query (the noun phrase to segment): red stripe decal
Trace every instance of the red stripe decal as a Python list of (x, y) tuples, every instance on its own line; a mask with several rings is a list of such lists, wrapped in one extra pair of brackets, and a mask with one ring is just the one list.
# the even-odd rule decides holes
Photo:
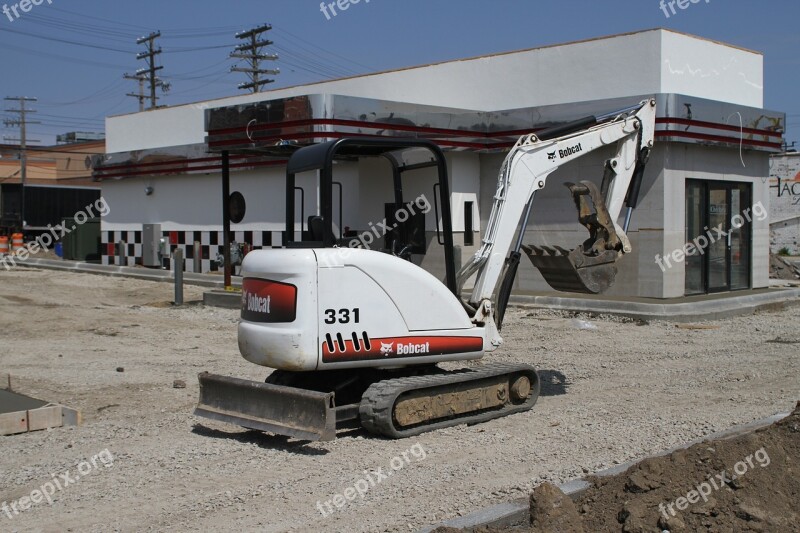
[(332, 334), (333, 340), (333, 352), (329, 348), (327, 342), (322, 343), (323, 362), (340, 362), (364, 360), (405, 358), (479, 352), (483, 352), (483, 341), (482, 337), (424, 336), (418, 336), (370, 339), (370, 346), (368, 350), (360, 337), (357, 347), (353, 340), (346, 337), (344, 351), (340, 350), (336, 336)]

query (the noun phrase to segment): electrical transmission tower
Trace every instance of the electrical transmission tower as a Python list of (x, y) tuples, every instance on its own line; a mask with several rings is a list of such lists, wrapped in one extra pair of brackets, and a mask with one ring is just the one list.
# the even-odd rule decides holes
[(259, 27), (234, 35), (238, 39), (244, 40), (247, 44), (243, 44), (236, 47), (234, 52), (231, 52), (230, 57), (248, 60), (249, 68), (232, 67), (231, 72), (242, 72), (248, 75), (250, 82), (241, 84), (237, 87), (242, 90), (250, 89), (252, 93), (260, 92), (262, 85), (274, 82), (274, 79), (262, 79), (262, 75), (279, 75), (279, 69), (260, 69), (261, 61), (268, 60), (273, 61), (278, 59), (278, 55), (261, 53), (263, 48), (274, 43), (269, 40), (259, 40), (260, 35), (272, 29), (271, 25), (265, 24)]
[[(136, 57), (137, 60), (146, 60), (147, 67), (137, 70), (135, 75), (125, 74), (123, 78), (139, 81), (140, 85), (140, 90), (139, 94), (129, 93), (128, 96), (132, 96), (138, 98), (140, 103), (140, 111), (144, 111), (144, 100), (150, 98), (150, 109), (156, 108), (158, 99), (156, 95), (156, 89), (160, 87), (164, 93), (170, 89), (170, 84), (165, 82), (156, 76), (157, 71), (163, 69), (163, 66), (156, 66), (155, 57), (163, 52), (161, 48), (155, 49), (155, 39), (161, 36), (161, 32), (156, 31), (147, 36), (137, 39), (137, 45), (145, 44), (147, 48), (145, 52), (140, 52)], [(144, 87), (146, 81), (149, 85), (149, 96), (145, 96)]]
[(20, 149), (19, 153), (20, 165), (21, 195), (20, 220), (20, 228), (24, 231), (25, 223), (25, 187), (27, 175), (27, 142), (40, 142), (37, 140), (27, 139), (27, 125), (38, 124), (41, 122), (28, 120), (27, 115), (37, 111), (26, 108), (26, 102), (36, 102), (37, 98), (21, 97), (6, 97), (5, 101), (14, 101), (18, 102), (19, 107), (15, 109), (6, 109), (5, 111), (11, 113), (15, 113), (19, 115), (19, 119), (5, 119), (4, 123), (6, 127), (20, 126), (20, 134), (19, 138), (13, 138), (8, 136), (4, 136), (5, 141), (18, 142)]

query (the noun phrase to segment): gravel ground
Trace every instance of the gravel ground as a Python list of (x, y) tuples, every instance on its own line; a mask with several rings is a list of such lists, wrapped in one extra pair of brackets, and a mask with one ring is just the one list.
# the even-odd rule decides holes
[[(307, 443), (219, 424), (192, 416), (198, 392), (195, 375), (204, 370), (262, 381), (269, 371), (244, 361), (238, 354), (236, 335), (237, 312), (194, 305), (171, 309), (171, 285), (90, 275), (24, 269), (0, 273), (1, 372), (11, 372), (18, 391), (81, 409), (84, 425), (0, 438), (0, 504), (14, 502), (64, 475), (75, 480), (54, 493), (52, 505), (45, 501), (10, 516), (0, 509), (0, 531), (164, 531), (168, 530), (271, 531), (405, 531), (525, 495), (542, 480), (558, 483), (650, 454), (731, 426), (792, 409), (800, 394), (800, 307), (710, 323), (711, 329), (680, 329), (669, 323), (644, 324), (612, 318), (591, 319), (597, 330), (580, 329), (574, 318), (547, 311), (509, 310), (503, 333), (507, 342), (490, 360), (528, 362), (538, 367), (545, 381), (542, 397), (532, 411), (471, 427), (460, 426), (400, 441), (373, 438), (361, 431), (340, 432), (336, 442)], [(337, 498), (351, 487), (363, 489), (352, 501)], [(201, 289), (187, 286), (186, 300), (200, 300)], [(186, 389), (172, 388), (175, 379), (186, 381)], [(328, 513), (325, 502), (345, 504)]]

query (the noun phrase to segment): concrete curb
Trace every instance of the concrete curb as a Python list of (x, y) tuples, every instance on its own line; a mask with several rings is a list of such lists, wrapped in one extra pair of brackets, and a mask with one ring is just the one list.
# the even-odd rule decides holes
[(622, 301), (553, 296), (512, 296), (511, 303), (530, 308), (552, 309), (593, 314), (597, 315), (604, 314), (621, 316), (641, 320), (659, 320), (675, 322), (687, 322), (709, 320), (715, 320), (754, 313), (759, 310), (777, 308), (800, 304), (800, 288), (776, 288), (755, 294), (745, 294), (714, 299), (671, 303), (648, 303), (632, 301)]
[[(440, 527), (444, 526), (469, 531), (475, 528), (490, 526), (495, 527), (501, 527), (519, 525), (527, 522), (529, 518), (529, 498), (519, 498), (510, 502), (494, 505), (471, 513), (464, 516), (451, 519), (435, 525), (429, 525), (420, 529), (415, 533), (429, 533)], [(740, 425), (705, 436), (647, 457), (627, 462), (593, 474), (591, 476), (602, 477), (613, 476), (624, 472), (645, 459), (661, 457), (709, 440), (728, 439), (744, 435), (769, 426), (788, 416), (792, 413), (780, 413), (769, 417)], [(559, 485), (559, 489), (571, 498), (576, 499), (592, 486), (584, 477)]]
[[(719, 319), (748, 314), (764, 309), (782, 308), (788, 305), (800, 304), (800, 288), (773, 288), (764, 292), (689, 302), (661, 303), (651, 303), (555, 296), (512, 296), (511, 304), (534, 309), (552, 309), (582, 313), (615, 315), (641, 320), (659, 320), (675, 322), (687, 322)], [(99, 264), (37, 258), (32, 258), (16, 263), (20, 267), (36, 268), (114, 276), (161, 282), (174, 282), (173, 272), (167, 270)], [(224, 283), (220, 275), (184, 273), (184, 283), (215, 289), (224, 289)], [(204, 304), (228, 308), (239, 308), (241, 295), (223, 292), (204, 295)], [(241, 287), (241, 278), (235, 276), (232, 281), (233, 287)]]
[[(17, 266), (28, 268), (39, 268), (62, 271), (95, 274), (117, 277), (125, 277), (150, 281), (163, 282), (174, 282), (174, 277), (172, 271), (160, 269), (152, 269), (140, 267), (131, 267), (111, 265), (101, 265), (97, 264), (63, 260), (41, 259), (32, 258), (25, 261), (18, 261)], [(224, 281), (220, 275), (206, 274), (200, 274), (184, 272), (184, 284), (223, 289)], [(234, 277), (231, 284), (236, 287), (241, 286), (241, 279)]]
[(207, 306), (211, 306), (230, 309), (240, 309), (242, 306), (242, 297), (241, 292), (234, 292), (216, 289), (209, 290), (203, 293), (203, 304)]

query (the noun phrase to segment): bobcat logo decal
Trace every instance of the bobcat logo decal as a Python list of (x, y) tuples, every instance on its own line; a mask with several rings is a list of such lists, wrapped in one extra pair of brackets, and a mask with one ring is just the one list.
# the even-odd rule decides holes
[(394, 345), (395, 344), (391, 342), (389, 343), (385, 343), (381, 342), (381, 351), (380, 349), (381, 354), (382, 354), (386, 356), (390, 355), (393, 351)]
[(548, 160), (553, 161), (556, 159), (556, 151), (552, 152), (550, 152), (546, 155), (548, 155)]

